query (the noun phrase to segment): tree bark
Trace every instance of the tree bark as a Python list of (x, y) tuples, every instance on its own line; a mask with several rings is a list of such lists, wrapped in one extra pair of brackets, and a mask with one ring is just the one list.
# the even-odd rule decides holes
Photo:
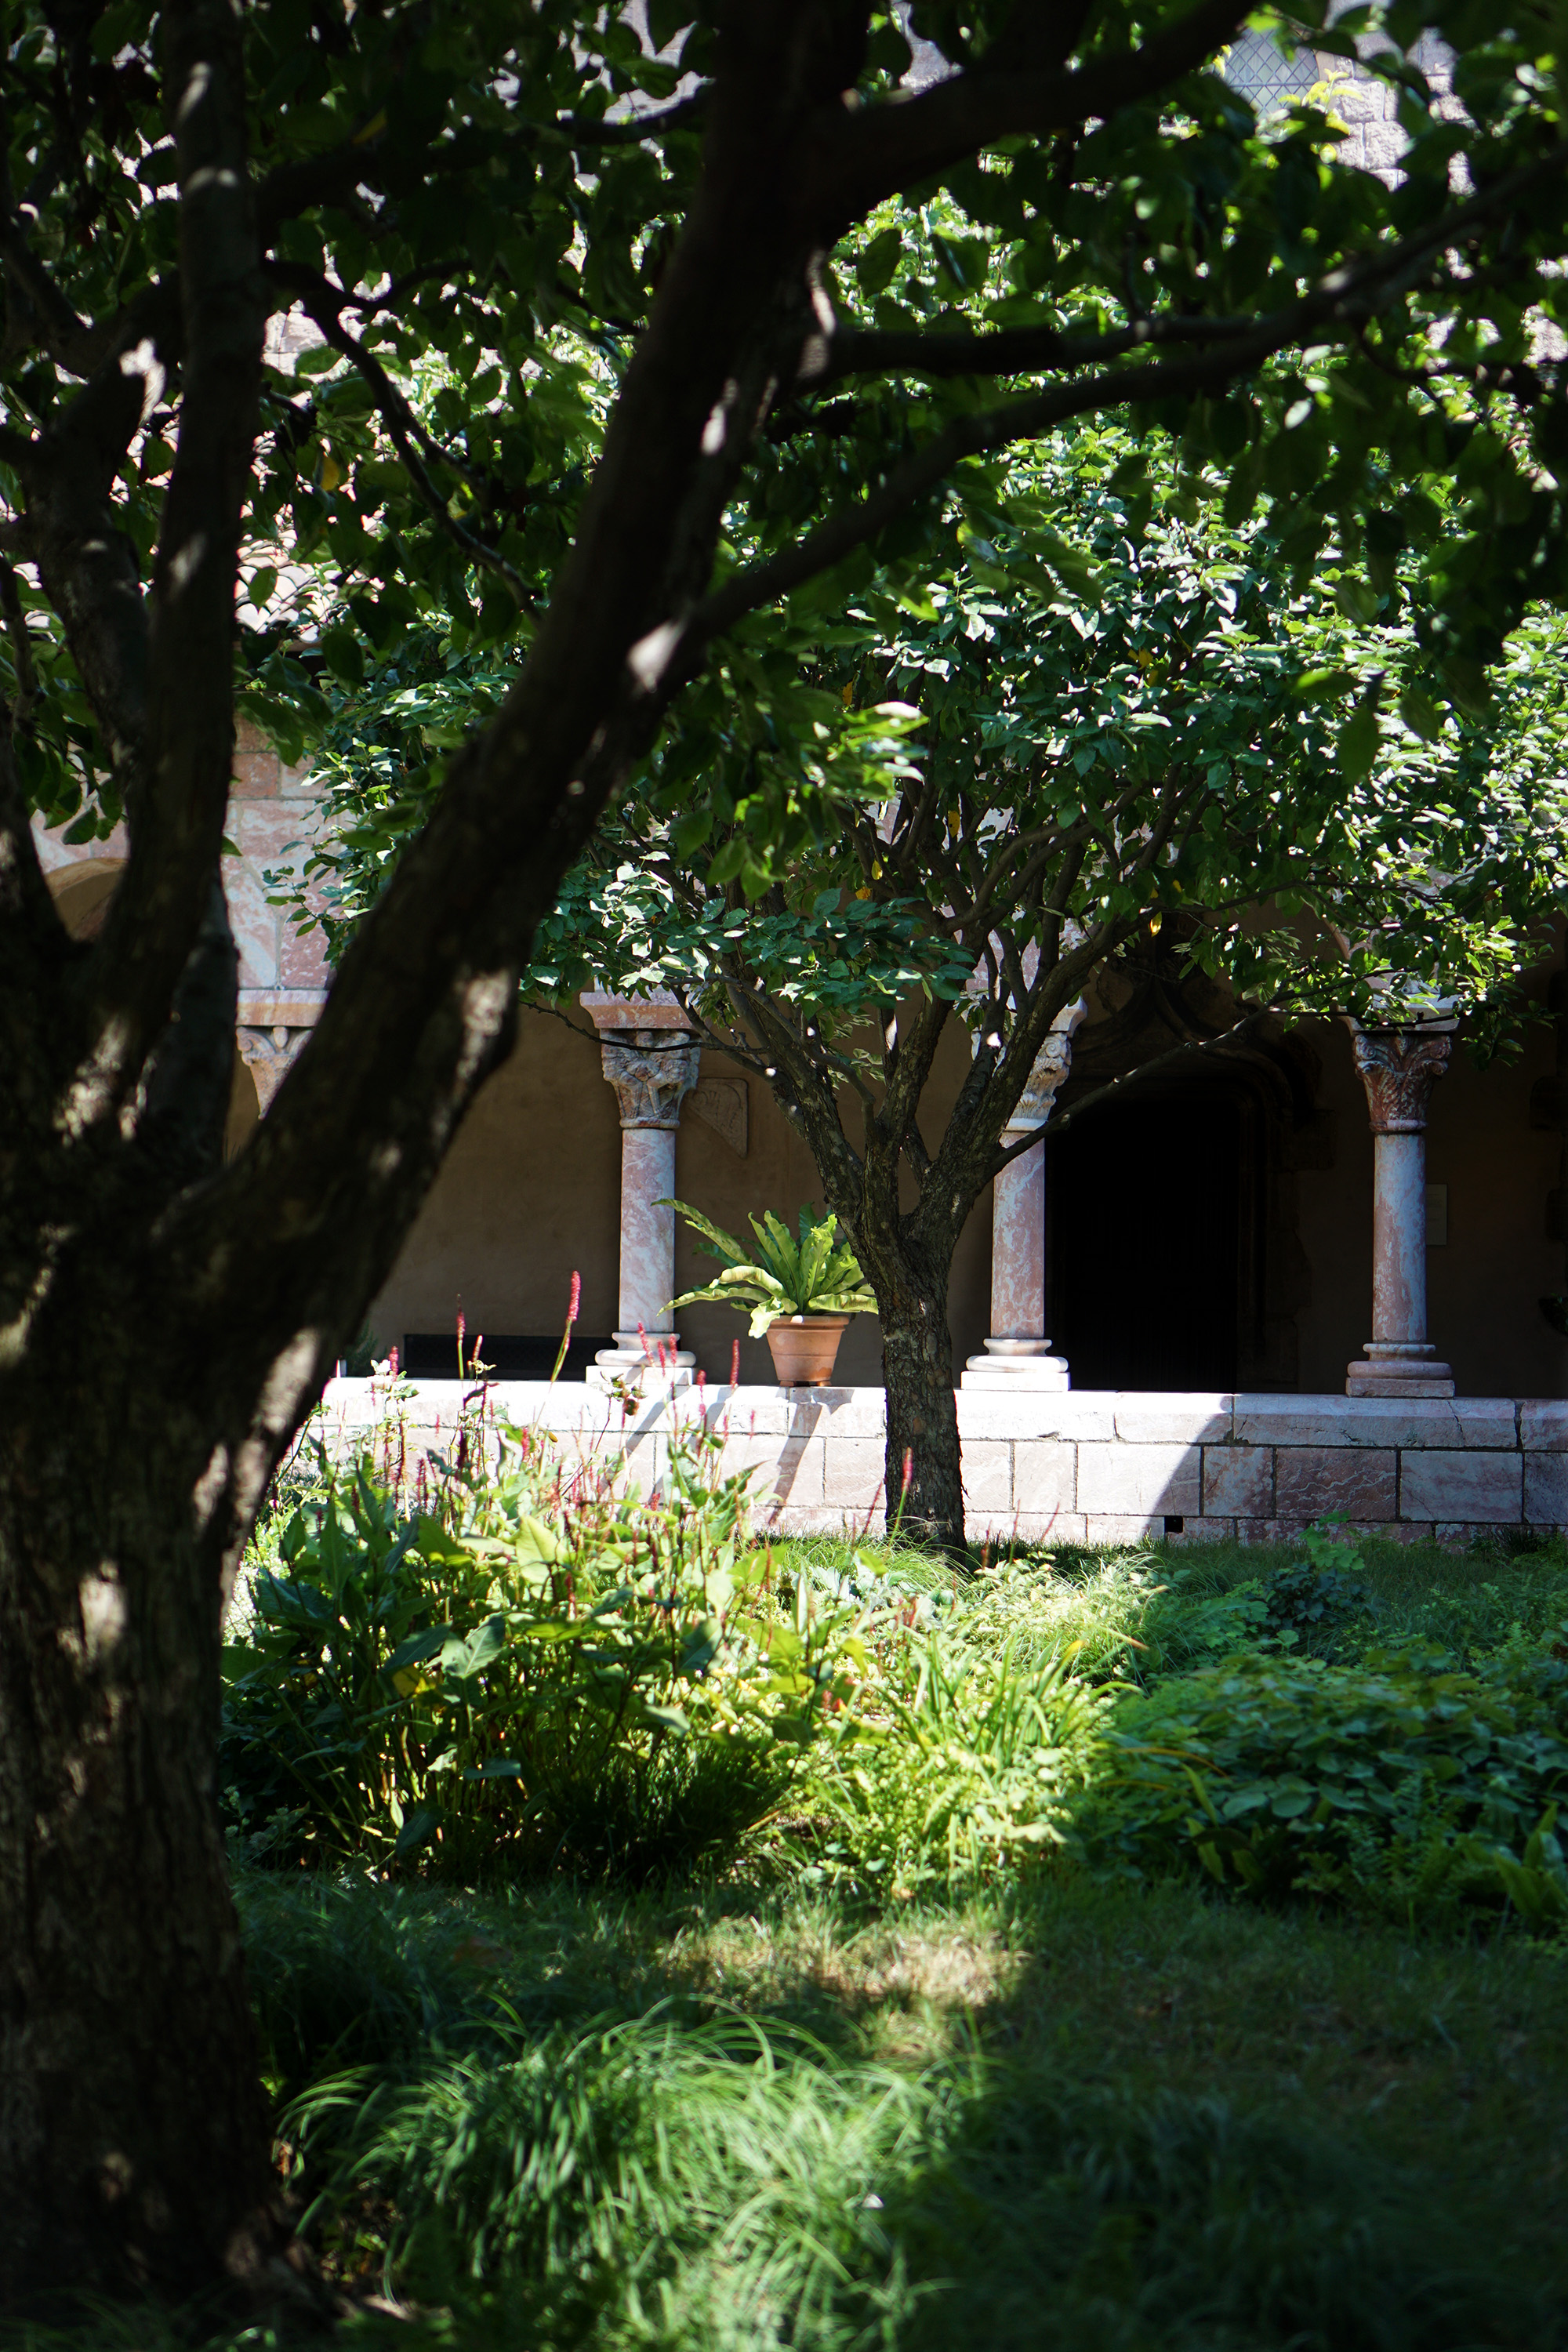
[(965, 1541), (963, 1497), (945, 1266), (916, 1272), (907, 1264), (897, 1267), (880, 1266), (874, 1277), (882, 1323), (886, 1418), (886, 1514), (888, 1528), (949, 1550), (962, 1550)]
[(153, 2289), (183, 2297), (226, 2281), (252, 2292), (282, 2284), (288, 2232), (268, 2161), (269, 2130), (235, 1911), (226, 1881), (216, 1806), (220, 1626), (219, 1583), (192, 1509), (191, 1417), (171, 1412), (163, 1383), (140, 1377), (135, 1326), (119, 1319), (123, 1293), (79, 1325), (74, 1368), (56, 1360), (0, 1435), (0, 2171), (6, 2206), (0, 2239), (0, 2307), (16, 2310), (79, 2293)]

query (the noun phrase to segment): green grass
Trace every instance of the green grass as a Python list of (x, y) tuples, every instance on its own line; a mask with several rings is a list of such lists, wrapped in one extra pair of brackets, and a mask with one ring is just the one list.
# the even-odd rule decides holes
[[(1227, 1896), (1194, 1876), (1134, 1885), (1038, 1858), (964, 1893), (934, 1885), (881, 1904), (804, 1885), (778, 1838), (721, 1873), (634, 1892), (548, 1877), (478, 1895), (419, 1883), (247, 1870), (237, 1884), (254, 1994), (289, 2181), (326, 2266), (351, 2303), (343, 2342), (472, 2352), (721, 2347), (728, 2352), (1459, 2352), (1459, 2347), (1548, 2347), (1568, 2340), (1568, 1941), (1536, 1939), (1500, 1908), (1459, 1931)], [(1299, 1552), (1181, 1545), (1121, 1556), (1061, 1551), (962, 1588), (963, 1639), (1107, 1682), (1152, 1683), (1246, 1644), (1263, 1579)], [(1346, 1643), (1430, 1643), (1464, 1655), (1568, 1615), (1568, 1556), (1366, 1545), (1360, 1570), (1376, 1612)], [(939, 1627), (955, 1609), (953, 1569), (904, 1547), (814, 1540), (773, 1547), (780, 1567), (823, 1588), (897, 1594)], [(182, 2338), (166, 2317), (120, 2312), (69, 2336), (13, 2331), (7, 2352), (171, 2352)], [(280, 2339), (266, 2326), (216, 2341), (260, 2352)]]
[(1184, 1885), (1142, 1889), (1044, 1880), (963, 1906), (913, 1903), (878, 1912), (745, 1885), (626, 1900), (562, 1886), (480, 1899), (391, 1886), (247, 1878), (241, 1891), (258, 2003), (279, 2094), (361, 2069), (305, 2130), (304, 2190), (331, 2188), (325, 2243), (338, 2273), (364, 2291), (392, 2283), (424, 2315), (385, 2326), (390, 2341), (462, 2346), (661, 2344), (1123, 2347), (1547, 2345), (1563, 2326), (1560, 2249), (1568, 2223), (1568, 1960), (1513, 1931), (1474, 1944), (1235, 1906)]

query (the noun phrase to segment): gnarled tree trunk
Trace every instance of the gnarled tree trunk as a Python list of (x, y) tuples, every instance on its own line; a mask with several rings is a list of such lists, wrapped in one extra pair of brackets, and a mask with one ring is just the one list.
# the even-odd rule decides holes
[(0, 1432), (0, 2143), (5, 2208), (0, 2236), (0, 2307), (71, 2291), (111, 2292), (140, 2284), (184, 2295), (223, 2278), (260, 2284), (286, 2244), (235, 1911), (227, 1885), (216, 1812), (220, 1584), (201, 1539), (184, 1421), (137, 1370), (138, 1333), (110, 1307), (79, 1328), (74, 1364), (46, 1364)]

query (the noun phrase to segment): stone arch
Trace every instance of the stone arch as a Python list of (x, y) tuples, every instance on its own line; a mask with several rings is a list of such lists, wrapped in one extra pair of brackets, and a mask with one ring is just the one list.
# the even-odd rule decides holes
[(47, 886), (62, 924), (71, 938), (83, 940), (97, 938), (126, 861), (120, 857), (89, 856), (54, 869), (47, 877)]

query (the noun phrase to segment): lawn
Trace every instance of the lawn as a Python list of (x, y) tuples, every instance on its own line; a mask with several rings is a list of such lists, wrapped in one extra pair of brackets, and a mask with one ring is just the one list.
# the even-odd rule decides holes
[[(531, 1467), (516, 1491), (413, 1524), (365, 1496), (262, 1544), (273, 1574), (230, 1654), (236, 1876), (284, 2170), (354, 2344), (491, 2347), (1033, 2347), (1067, 2352), (1552, 2346), (1568, 2335), (1568, 1942), (1552, 1792), (1568, 1783), (1564, 1554), (1367, 1546), (1360, 1555), (1190, 1547), (987, 1559), (979, 1573), (886, 1544), (746, 1546), (695, 1488), (664, 1508), (573, 1517)], [(23, 2331), (18, 2346), (173, 2347), (173, 2322), (116, 2312), (83, 2335)], [(594, 1747), (606, 1675), (653, 1696)], [(475, 1627), (509, 1575), (528, 1600), (484, 1645)], [(593, 1795), (621, 1825), (614, 1847), (584, 1837)], [(272, 2321), (216, 2344), (282, 2342)]]

